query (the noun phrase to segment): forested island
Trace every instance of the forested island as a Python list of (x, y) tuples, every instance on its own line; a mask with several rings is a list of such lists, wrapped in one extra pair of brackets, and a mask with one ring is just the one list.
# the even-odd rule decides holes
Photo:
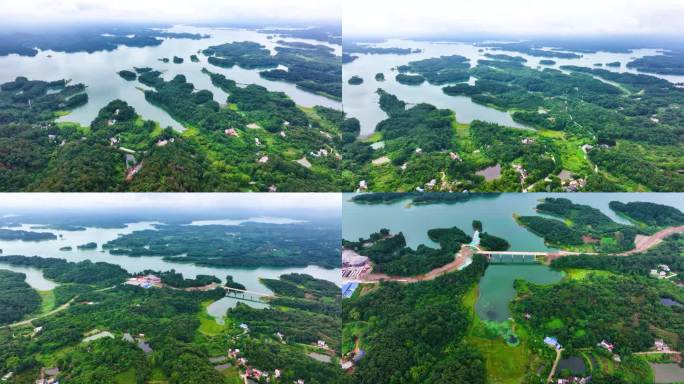
[(635, 239), (637, 235), (649, 235), (668, 227), (675, 227), (684, 225), (684, 214), (676, 208), (660, 204), (644, 202), (633, 202), (625, 204), (618, 201), (610, 202), (610, 208), (633, 221), (636, 225), (628, 225), (617, 223), (597, 209), (586, 205), (576, 204), (565, 198), (546, 198), (535, 207), (539, 213), (558, 217), (560, 220), (540, 216), (519, 216), (515, 218), (519, 223), (534, 233), (544, 238), (547, 244), (565, 249), (614, 254), (629, 251), (635, 248)]
[[(259, 43), (244, 41), (211, 46), (204, 50), (203, 54), (208, 57), (208, 63), (220, 67), (229, 68), (235, 65), (249, 69), (264, 69), (259, 75), (269, 80), (292, 82), (302, 89), (336, 99), (341, 99), (342, 74), (341, 69), (341, 58), (333, 53), (333, 49), (325, 45), (317, 45), (300, 42), (277, 41), (279, 45), (275, 47), (276, 54), (272, 56), (269, 50)], [(276, 68), (280, 65), (285, 66), (287, 70)]]
[(36, 56), (40, 50), (49, 50), (68, 53), (83, 52), (111, 51), (120, 46), (137, 47), (159, 46), (165, 38), (200, 40), (209, 36), (200, 34), (168, 32), (155, 26), (154, 28), (142, 26), (128, 25), (120, 25), (115, 28), (104, 25), (85, 25), (58, 26), (20, 33), (5, 33), (0, 36), (0, 56), (15, 54), (26, 56)]
[[(133, 277), (113, 264), (88, 262), (70, 263), (60, 260), (35, 257), (11, 256), (2, 258), (3, 262), (40, 268), (46, 276), (59, 284), (54, 290), (39, 294), (24, 283), (22, 274), (0, 270), (0, 288), (1, 326), (14, 322), (9, 328), (0, 328), (0, 373), (13, 383), (34, 382), (41, 377), (62, 382), (135, 383), (159, 382), (178, 383), (242, 383), (244, 375), (255, 380), (270, 374), (277, 382), (344, 383), (349, 382), (337, 363), (340, 330), (339, 289), (332, 283), (305, 275), (283, 275), (280, 281), (303, 291), (304, 296), (281, 289), (267, 300), (271, 308), (255, 309), (241, 302), (226, 313), (225, 323), (219, 324), (206, 313), (206, 306), (227, 294), (214, 277), (208, 276), (186, 279), (176, 271), (161, 272), (147, 271)], [(136, 284), (137, 278), (148, 279), (153, 272), (161, 276), (161, 284), (150, 286)], [(235, 285), (230, 276), (228, 283)]]
[(332, 223), (320, 222), (281, 224), (250, 223), (235, 226), (215, 225), (157, 225), (154, 229), (137, 231), (121, 236), (102, 245), (113, 255), (142, 256), (161, 256), (170, 261), (217, 267), (238, 267), (252, 268), (264, 266), (279, 267), (288, 267), (316, 265), (326, 268), (339, 268), (339, 254), (336, 250), (339, 245), (339, 227)]

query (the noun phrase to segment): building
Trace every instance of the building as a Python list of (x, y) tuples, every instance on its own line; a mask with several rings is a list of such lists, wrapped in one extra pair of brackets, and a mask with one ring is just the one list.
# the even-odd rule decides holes
[(605, 340), (602, 340), (601, 342), (596, 345), (607, 350), (611, 352), (613, 351), (614, 345), (609, 343)]
[(159, 288), (163, 286), (161, 279), (157, 275), (148, 274), (150, 275), (138, 276), (127, 279), (126, 284), (142, 287), (142, 288), (146, 289), (154, 287)]
[(552, 337), (545, 337), (543, 341), (543, 342), (549, 346), (558, 350), (562, 348), (557, 339)]
[(230, 129), (226, 129), (224, 132), (227, 136), (234, 137), (239, 137), (239, 135), (235, 128), (228, 128)]

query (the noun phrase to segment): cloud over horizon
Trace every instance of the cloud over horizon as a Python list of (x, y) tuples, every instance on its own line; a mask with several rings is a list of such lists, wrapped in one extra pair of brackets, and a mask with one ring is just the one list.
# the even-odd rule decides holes
[(0, 0), (3, 23), (62, 23), (85, 22), (144, 22), (167, 23), (219, 23), (223, 22), (246, 23), (257, 21), (265, 22), (294, 22), (305, 23), (309, 21), (340, 22), (341, 0), (191, 0), (118, 0), (114, 1), (100, 0)]
[(682, 36), (684, 29), (684, 0), (572, 0), (527, 0), (521, 1), (499, 0), (460, 0), (448, 2), (437, 0), (424, 0), (419, 2), (379, 0), (345, 0), (343, 4), (343, 32), (345, 36), (360, 37), (407, 37), (454, 36), (460, 34), (500, 36), (590, 36), (594, 35), (617, 36), (641, 35), (646, 36)]

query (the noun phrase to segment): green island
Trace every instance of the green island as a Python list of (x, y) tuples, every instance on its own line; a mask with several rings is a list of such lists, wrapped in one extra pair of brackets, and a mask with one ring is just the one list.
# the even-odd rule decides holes
[(124, 255), (137, 257), (162, 256), (165, 260), (184, 263), (192, 263), (203, 266), (256, 268), (260, 266), (283, 267), (305, 266), (312, 264), (327, 268), (339, 267), (339, 255), (336, 249), (339, 245), (339, 225), (319, 221), (309, 223), (283, 224), (249, 223), (235, 226), (215, 225), (158, 225), (153, 229), (136, 231), (121, 236), (104, 244), (102, 248), (108, 250), (113, 256)]
[[(258, 43), (249, 41), (228, 43), (209, 47), (202, 52), (206, 57), (209, 64), (220, 67), (229, 68), (235, 65), (248, 69), (265, 69), (260, 72), (260, 76), (269, 80), (284, 81), (296, 84), (298, 88), (338, 100), (341, 99), (341, 84), (342, 80), (341, 65), (341, 58), (333, 53), (333, 49), (325, 45), (318, 45), (299, 42), (289, 42), (280, 40), (275, 48), (276, 54), (272, 56), (266, 47)], [(287, 70), (276, 68), (280, 65), (285, 66)]]
[[(400, 67), (402, 78), (419, 76), (434, 84), (447, 84), (442, 89), (446, 95), (469, 97), (473, 102), (510, 113), (513, 120), (529, 129), (516, 128), (475, 120), (467, 124), (458, 122), (458, 116), (424, 103), (410, 105), (379, 88), (379, 107), (389, 116), (379, 123), (370, 137), (359, 139), (356, 151), (360, 152), (362, 146), (373, 146), (371, 156), (357, 156), (347, 163), (347, 168), (355, 177), (361, 191), (521, 191), (538, 192), (585, 191), (679, 191), (684, 189), (681, 136), (677, 132), (683, 121), (684, 90), (665, 80), (642, 74), (612, 72), (604, 69), (565, 65), (559, 69), (527, 67), (520, 57), (501, 54), (490, 54), (471, 68), (462, 56), (445, 56), (413, 62)], [(471, 77), (477, 80), (472, 84), (464, 82)]]
[(361, 77), (357, 76), (353, 76), (349, 78), (348, 83), (348, 84), (353, 85), (359, 85), (363, 83), (363, 79)]
[[(684, 332), (684, 295), (679, 287), (684, 266), (684, 235), (674, 232), (638, 252), (623, 254), (617, 243), (600, 254), (567, 254), (519, 266), (499, 264), (485, 252), (471, 255), (471, 262), (463, 268), (431, 274), (418, 271), (398, 277), (387, 276), (379, 281), (364, 280), (352, 286), (342, 303), (342, 352), (354, 383), (396, 382), (401, 383), (450, 382), (532, 384), (552, 382), (615, 384), (653, 383), (656, 367), (681, 367), (682, 339)], [(597, 209), (562, 199), (544, 199), (538, 208), (538, 212), (561, 218), (580, 233), (613, 233), (631, 226), (613, 222)], [(484, 283), (490, 273), (506, 274), (506, 267), (513, 271), (545, 269), (559, 276), (551, 281), (534, 283), (523, 275), (512, 280), (513, 296), (507, 303), (510, 316), (501, 321), (489, 320), (477, 303), (492, 293)], [(647, 202), (614, 202), (609, 206), (647, 233), (677, 228), (684, 224), (679, 210), (669, 206)], [(345, 241), (345, 246), (369, 257), (375, 269), (390, 250), (399, 248), (403, 234), (391, 235), (387, 229), (355, 242)], [(472, 229), (482, 231), (482, 223), (475, 219)]]
[(53, 240), (58, 238), (54, 233), (48, 232), (40, 232), (19, 230), (0, 228), (0, 240), (21, 241), (34, 241)]
[[(257, 382), (291, 383), (301, 379), (308, 383), (348, 383), (347, 376), (338, 367), (340, 316), (340, 290), (334, 284), (303, 274), (287, 274), (271, 281), (272, 286), (281, 283), (284, 288), (276, 289), (275, 294), (264, 298), (267, 308), (255, 309), (241, 302), (227, 311), (221, 324), (206, 313), (209, 304), (245, 287), (220, 284), (215, 277), (199, 275), (194, 279), (187, 279), (177, 272), (146, 271), (132, 276), (116, 265), (86, 261), (77, 263), (40, 257), (6, 256), (2, 261), (14, 265), (37, 268), (59, 285), (51, 291), (37, 293), (25, 283), (23, 274), (0, 270), (2, 288), (0, 292), (0, 372), (14, 383), (34, 383), (38, 377), (61, 382), (114, 384), (131, 383), (241, 383), (248, 378)], [(229, 275), (228, 282), (236, 285)]]

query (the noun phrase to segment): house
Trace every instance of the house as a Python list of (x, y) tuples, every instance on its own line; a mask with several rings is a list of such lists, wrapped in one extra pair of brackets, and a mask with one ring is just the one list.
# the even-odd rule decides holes
[(367, 190), (368, 188), (367, 184), (365, 180), (361, 180), (358, 187), (357, 192), (362, 192)]
[(276, 335), (280, 341), (283, 341), (284, 339), (284, 334), (280, 333), (282, 332), (277, 332)]
[(278, 378), (281, 376), (281, 372), (280, 369), (275, 369), (274, 371), (274, 375), (277, 379)]
[(163, 146), (167, 145), (169, 141), (165, 139), (163, 140), (158, 140), (155, 144), (155, 145), (160, 147)]
[(532, 144), (534, 143), (534, 139), (527, 137), (526, 137), (522, 139), (522, 144), (527, 145)]
[(255, 138), (255, 142), (256, 146), (260, 146), (261, 144), (260, 140), (258, 139), (260, 138)]
[(319, 348), (323, 348), (327, 349), (328, 347), (325, 341), (321, 340), (319, 340), (317, 341), (317, 345)]
[(543, 341), (546, 344), (551, 347), (556, 349), (560, 349), (562, 348), (560, 344), (558, 342), (556, 338), (550, 337), (545, 337)]
[(269, 159), (269, 157), (267, 156), (262, 156), (262, 157), (258, 159), (258, 163), (263, 164), (267, 163)]
[(425, 185), (426, 189), (429, 190), (433, 189), (435, 187), (436, 183), (436, 179), (432, 179), (427, 183)]
[(450, 152), (449, 155), (452, 160), (457, 161), (462, 161), (462, 160), (458, 154), (454, 152)]
[(128, 342), (133, 343), (135, 342), (134, 339), (130, 333), (124, 333), (122, 337), (123, 340)]
[(146, 354), (150, 354), (154, 351), (153, 350), (147, 342), (141, 339), (138, 343), (137, 346)]
[(277, 192), (277, 187), (275, 185), (271, 185), (268, 187), (268, 191), (271, 192)]
[(422, 153), (422, 149), (420, 148), (416, 148), (415, 151), (416, 154), (418, 154)]
[(353, 362), (348, 360), (340, 359), (340, 365), (341, 369), (346, 370), (347, 370), (353, 367)]
[(654, 342), (654, 349), (655, 347), (656, 351), (663, 352), (668, 352), (670, 351), (670, 347), (661, 339), (656, 339)]
[(589, 144), (585, 144), (581, 146), (582, 151), (586, 154), (587, 153), (593, 148), (593, 146)]
[(286, 136), (286, 135), (285, 131), (280, 131), (279, 133), (281, 137), (285, 138)]
[(596, 345), (607, 350), (611, 352), (613, 351), (614, 345), (609, 343), (605, 340), (602, 340), (601, 342)]
[(239, 137), (239, 135), (237, 131), (233, 128), (228, 128), (230, 129), (227, 129), (223, 132), (228, 136), (235, 137)]
[(119, 143), (119, 139), (115, 137), (111, 137), (109, 140), (110, 142), (110, 146), (114, 146)]
[(248, 325), (244, 323), (242, 323), (238, 326), (245, 331), (248, 331), (249, 329)]

